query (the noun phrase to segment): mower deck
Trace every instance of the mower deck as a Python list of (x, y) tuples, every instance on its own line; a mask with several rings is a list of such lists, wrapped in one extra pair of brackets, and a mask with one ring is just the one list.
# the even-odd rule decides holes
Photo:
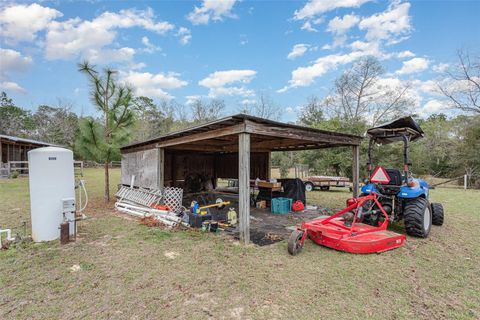
[[(289, 239), (288, 250), (290, 254), (295, 255), (302, 250), (306, 238), (309, 237), (317, 244), (341, 251), (363, 254), (378, 253), (394, 249), (400, 247), (404, 244), (406, 239), (405, 235), (398, 234), (387, 230), (388, 222), (388, 216), (380, 203), (376, 194), (372, 194), (359, 198), (346, 200), (348, 207), (328, 217), (320, 218), (307, 222), (303, 222), (300, 228), (292, 233)], [(384, 220), (377, 226), (373, 226), (359, 222), (358, 219), (359, 212), (364, 210), (363, 206), (369, 207), (373, 203), (375, 203), (383, 215)], [(347, 223), (343, 215), (348, 212), (353, 212), (353, 220)]]
[(328, 247), (336, 250), (354, 253), (366, 254), (373, 253), (378, 253), (394, 249), (403, 245), (406, 239), (405, 235), (399, 234), (386, 230), (379, 230), (379, 228), (364, 224), (358, 222), (351, 230), (345, 228), (344, 220), (341, 218), (332, 220), (325, 224), (320, 223), (325, 219), (319, 219), (312, 222), (307, 222), (303, 224), (302, 229), (307, 230), (307, 233), (311, 240), (320, 245)]

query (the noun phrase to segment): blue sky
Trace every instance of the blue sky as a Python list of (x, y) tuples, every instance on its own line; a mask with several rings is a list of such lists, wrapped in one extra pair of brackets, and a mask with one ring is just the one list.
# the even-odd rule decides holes
[(88, 1), (0, 2), (0, 90), (6, 91), (19, 105), (33, 110), (40, 104), (55, 105), (58, 98), (73, 101), (77, 112), (94, 115), (95, 110), (88, 100), (88, 88), (86, 78), (76, 71), (76, 64), (86, 58), (98, 66), (112, 66), (119, 71), (119, 80), (131, 84), (138, 94), (149, 96), (157, 100), (170, 99), (186, 104), (197, 98), (205, 99), (220, 98), (227, 102), (226, 114), (235, 113), (256, 101), (261, 93), (267, 95), (282, 112), (282, 120), (294, 121), (300, 108), (312, 94), (321, 97), (328, 95), (334, 78), (360, 56), (373, 55), (379, 58), (387, 71), (381, 80), (384, 85), (395, 86), (407, 82), (413, 85), (410, 93), (415, 99), (414, 111), (423, 115), (443, 111), (442, 97), (435, 93), (435, 83), (442, 71), (455, 61), (456, 50), (462, 48), (478, 53), (480, 44), (479, 1), (371, 1), (367, 0), (253, 1), (220, 1)]

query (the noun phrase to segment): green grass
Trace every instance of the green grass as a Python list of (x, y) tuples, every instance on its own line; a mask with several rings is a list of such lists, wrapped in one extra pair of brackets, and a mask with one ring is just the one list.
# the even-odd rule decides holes
[[(61, 247), (58, 242), (28, 245), (0, 252), (0, 319), (67, 319), (76, 318), (99, 319), (163, 318), (198, 319), (210, 318), (239, 319), (454, 319), (480, 319), (480, 247), (477, 240), (480, 227), (480, 191), (449, 189), (432, 190), (431, 199), (445, 204), (446, 215), (444, 227), (433, 227), (429, 239), (408, 238), (404, 247), (381, 254), (357, 255), (342, 253), (324, 248), (307, 241), (304, 251), (296, 257), (288, 256), (285, 242), (263, 247), (242, 246), (227, 237), (193, 231), (168, 231), (144, 227), (132, 219), (127, 219), (102, 205), (102, 170), (93, 170), (85, 175), (93, 201), (87, 213), (92, 218), (81, 223), (78, 242)], [(0, 201), (10, 201), (10, 208), (24, 208), (16, 212), (0, 206), (0, 221), (21, 221), (18, 217), (28, 213), (27, 180), (0, 181)], [(342, 207), (349, 193), (339, 190), (330, 192), (315, 191), (307, 194), (309, 202), (328, 207)], [(76, 264), (81, 267), (74, 273), (69, 269)]]
[[(16, 179), (4, 179), (0, 180), (0, 228), (11, 228), (15, 231), (22, 232), (22, 224), (24, 220), (30, 229), (30, 201), (29, 194), (28, 177), (20, 177)], [(87, 191), (90, 201), (96, 206), (102, 203), (104, 188), (104, 180), (103, 169), (93, 168), (85, 168), (83, 178), (86, 182)], [(110, 169), (110, 188), (112, 198), (120, 181), (120, 168)]]

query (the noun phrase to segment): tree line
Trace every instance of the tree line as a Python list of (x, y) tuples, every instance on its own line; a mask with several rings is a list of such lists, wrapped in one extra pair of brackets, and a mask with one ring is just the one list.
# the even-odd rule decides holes
[[(438, 93), (445, 97), (446, 107), (459, 111), (454, 117), (448, 117), (444, 114), (434, 114), (425, 119), (414, 113), (415, 97), (412, 93), (414, 83), (385, 81), (385, 71), (379, 60), (373, 57), (360, 58), (335, 79), (328, 94), (323, 97), (311, 96), (298, 114), (297, 124), (316, 128), (360, 135), (364, 135), (368, 128), (404, 115), (413, 114), (425, 132), (425, 139), (412, 143), (410, 151), (413, 173), (426, 174), (442, 177), (452, 177), (466, 173), (474, 177), (480, 169), (480, 59), (460, 50), (458, 54), (458, 63), (447, 70), (443, 78), (437, 81)], [(166, 133), (216, 119), (223, 115), (226, 109), (225, 101), (218, 99), (205, 100), (195, 99), (190, 105), (184, 105), (172, 100), (155, 101), (147, 96), (135, 96), (130, 86), (117, 82), (116, 71), (108, 68), (99, 70), (87, 62), (78, 65), (78, 70), (85, 75), (90, 86), (90, 99), (97, 112), (95, 116), (77, 115), (73, 110), (74, 105), (71, 101), (59, 99), (55, 106), (41, 105), (33, 112), (16, 105), (3, 91), (0, 95), (0, 133), (35, 139), (64, 146), (74, 150), (76, 159), (93, 160), (105, 164), (105, 185), (108, 186), (108, 162), (120, 159), (119, 147), (127, 143), (145, 140)], [(280, 166), (284, 175), (287, 168), (299, 163), (309, 165), (312, 173), (351, 176), (351, 150), (343, 148), (328, 149), (297, 152), (277, 152), (272, 155), (272, 165)], [(265, 93), (259, 93), (255, 103), (239, 107), (238, 111), (266, 118), (280, 119), (281, 110)], [(401, 167), (402, 156), (402, 145), (396, 144), (384, 146), (375, 151), (375, 162), (390, 167)], [(366, 155), (367, 141), (363, 141), (361, 148), (361, 156)], [(105, 188), (105, 199), (109, 200), (109, 191)]]

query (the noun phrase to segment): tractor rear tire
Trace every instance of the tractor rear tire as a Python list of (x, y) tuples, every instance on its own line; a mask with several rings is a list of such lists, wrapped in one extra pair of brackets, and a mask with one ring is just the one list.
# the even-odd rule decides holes
[(305, 231), (300, 230), (296, 230), (291, 233), (291, 234), (288, 240), (288, 252), (292, 255), (294, 256), (301, 252), (303, 248), (303, 244), (301, 244), (301, 239)]
[(439, 203), (433, 203), (431, 204), (432, 214), (432, 224), (438, 226), (442, 226), (444, 221), (444, 212), (443, 205)]
[(427, 199), (421, 198), (416, 198), (408, 201), (405, 206), (404, 213), (404, 221), (405, 227), (407, 234), (411, 236), (423, 238), (427, 238), (429, 234), (431, 228), (432, 222), (432, 209)]

